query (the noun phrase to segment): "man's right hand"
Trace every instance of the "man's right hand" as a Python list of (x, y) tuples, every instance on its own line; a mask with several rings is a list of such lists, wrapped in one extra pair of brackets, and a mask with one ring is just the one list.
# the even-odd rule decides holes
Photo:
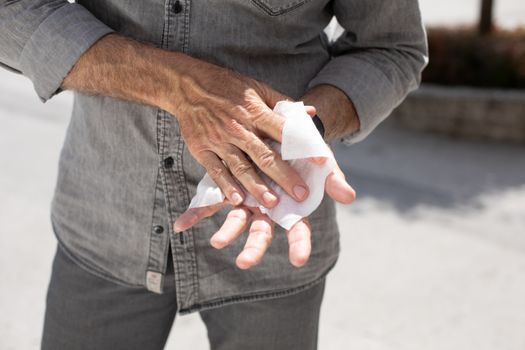
[(298, 201), (303, 201), (308, 195), (308, 188), (297, 172), (262, 140), (268, 138), (281, 142), (281, 135), (285, 118), (273, 112), (272, 108), (278, 101), (288, 99), (265, 84), (232, 71), (185, 55), (175, 63), (175, 87), (167, 109), (177, 117), (182, 134), (189, 150), (196, 160), (205, 167), (208, 173), (229, 200), (236, 205), (241, 204), (245, 196), (241, 185), (266, 207), (274, 207), (278, 202), (276, 195), (257, 173), (256, 166)]
[[(262, 140), (268, 138), (280, 142), (285, 118), (271, 111), (277, 101), (289, 99), (263, 83), (230, 70), (180, 53), (158, 49), (126, 38), (119, 35), (112, 34), (103, 38), (84, 54), (64, 81), (63, 87), (80, 91), (115, 97), (159, 107), (175, 115), (179, 122), (181, 133), (192, 155), (203, 166), (231, 203), (241, 204), (245, 197), (242, 186), (249, 192), (265, 207), (274, 207), (278, 202), (276, 195), (257, 173), (257, 167), (284, 189), (287, 193), (300, 202), (308, 197), (308, 188), (297, 172)], [(313, 115), (316, 109), (309, 107), (307, 111)]]

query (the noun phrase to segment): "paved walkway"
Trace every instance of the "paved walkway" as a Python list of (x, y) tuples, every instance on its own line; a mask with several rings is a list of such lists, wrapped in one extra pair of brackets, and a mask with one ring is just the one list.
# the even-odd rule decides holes
[[(481, 0), (442, 0), (438, 1), (434, 0), (419, 0), (424, 20), (427, 24), (436, 25), (443, 25), (470, 24), (477, 23)], [(497, 25), (506, 28), (512, 28), (518, 26), (525, 26), (525, 2), (521, 0), (494, 0), (494, 20)]]

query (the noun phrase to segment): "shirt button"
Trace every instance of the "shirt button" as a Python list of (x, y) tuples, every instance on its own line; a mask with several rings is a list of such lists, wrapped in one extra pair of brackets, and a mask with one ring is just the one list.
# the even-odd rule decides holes
[(155, 226), (153, 230), (154, 232), (154, 233), (158, 234), (162, 234), (164, 231), (164, 230), (163, 226), (158, 225), (156, 226)]
[(172, 11), (176, 14), (182, 12), (183, 8), (183, 7), (180, 1), (178, 0), (173, 4), (172, 9)]
[(173, 157), (168, 157), (164, 159), (164, 167), (168, 169), (172, 168), (174, 164), (174, 160)]

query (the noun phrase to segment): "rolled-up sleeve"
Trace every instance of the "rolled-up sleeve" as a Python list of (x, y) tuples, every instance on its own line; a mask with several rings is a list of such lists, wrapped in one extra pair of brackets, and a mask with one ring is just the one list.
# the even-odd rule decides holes
[(0, 63), (12, 70), (20, 72), (32, 80), (36, 91), (42, 101), (46, 101), (59, 91), (63, 80), (83, 53), (88, 50), (98, 39), (113, 31), (80, 5), (70, 3), (66, 1), (20, 0), (16, 1), (0, 1)]
[(409, 92), (417, 88), (420, 82), (422, 71), (428, 61), (426, 36), (417, 0), (398, 0), (394, 1), (374, 0), (334, 0), (334, 14), (345, 31), (331, 46), (332, 58), (309, 84), (310, 88), (324, 83), (338, 87), (352, 100), (360, 119), (360, 129), (344, 139), (350, 143), (362, 141), (380, 122), (384, 120)]

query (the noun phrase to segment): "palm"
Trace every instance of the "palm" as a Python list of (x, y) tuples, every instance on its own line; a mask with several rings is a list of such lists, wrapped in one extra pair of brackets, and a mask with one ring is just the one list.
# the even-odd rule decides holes
[[(249, 225), (248, 237), (243, 250), (236, 259), (237, 266), (242, 269), (248, 269), (260, 262), (273, 238), (274, 224), (272, 220), (255, 208), (246, 207), (241, 205), (233, 208), (228, 214), (221, 228), (212, 237), (210, 242), (213, 247), (221, 249), (227, 246), (240, 236)], [(303, 218), (290, 229), (286, 233), (289, 244), (289, 259), (292, 264), (297, 267), (303, 266), (309, 258), (311, 250), (311, 228), (307, 218)], [(326, 180), (325, 185), (325, 192), (336, 201), (343, 204), (350, 204), (355, 198), (355, 192), (347, 182), (340, 168), (336, 167)], [(214, 215), (219, 209), (230, 203), (226, 201), (213, 206), (189, 209), (178, 218), (174, 227), (177, 232), (187, 230), (204, 218)], [(318, 162), (322, 161), (317, 159), (312, 161)]]

